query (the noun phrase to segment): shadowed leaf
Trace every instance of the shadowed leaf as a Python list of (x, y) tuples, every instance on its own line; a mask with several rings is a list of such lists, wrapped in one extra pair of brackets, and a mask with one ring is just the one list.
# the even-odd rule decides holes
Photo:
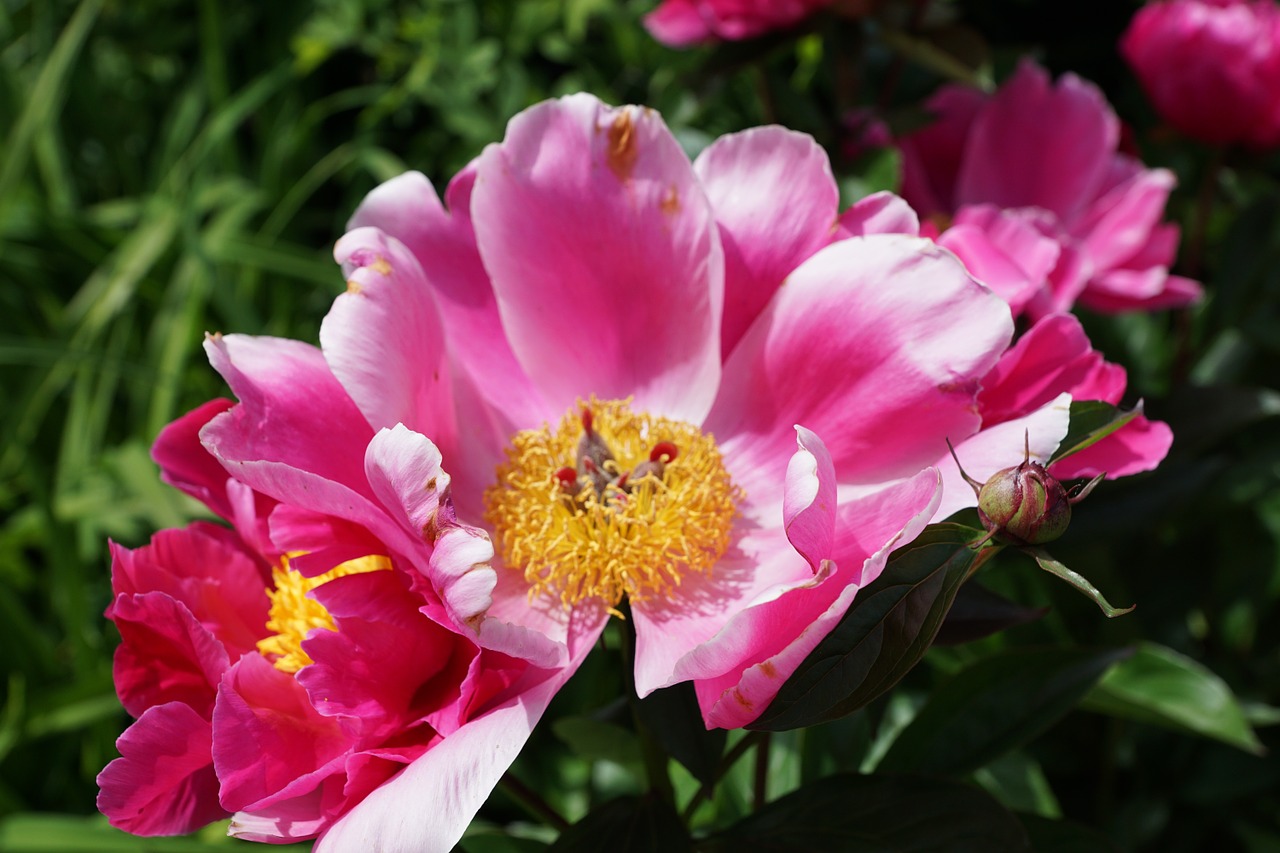
[(931, 778), (875, 774), (870, 776), (836, 775), (811, 784), (773, 802), (728, 829), (702, 842), (699, 850), (728, 853), (746, 851), (890, 851), (905, 853), (1018, 853), (1031, 850), (1020, 822), (986, 793), (966, 784)]
[(769, 706), (748, 728), (770, 730), (785, 730), (819, 723), (849, 714), (888, 691), (918, 662), (934, 638), (962, 582), (995, 548), (975, 552), (970, 545), (984, 535), (981, 531), (949, 523), (930, 525), (914, 542), (894, 553), (879, 578), (860, 591), (840, 623), (815, 647), (787, 681)]
[(1083, 648), (1005, 651), (979, 661), (938, 686), (913, 721), (898, 736), (878, 766), (883, 771), (963, 776), (1033, 739), (1072, 709), (1112, 665), (1132, 652), (1128, 649), (1097, 651)]

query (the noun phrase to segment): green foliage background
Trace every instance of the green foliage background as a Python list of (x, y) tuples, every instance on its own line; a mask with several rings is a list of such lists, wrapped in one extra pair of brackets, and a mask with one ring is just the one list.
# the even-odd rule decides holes
[[(1274, 754), (1280, 694), (1280, 246), (1280, 160), (1233, 151), (1223, 160), (1159, 126), (1113, 47), (1135, 3), (1040, 4), (1024, 0), (936, 0), (926, 21), (888, 15), (871, 24), (820, 19), (802, 33), (679, 53), (653, 42), (639, 22), (652, 3), (599, 0), (322, 0), (313, 4), (156, 0), (5, 0), (0, 6), (0, 550), (0, 642), (5, 670), (0, 725), (0, 850), (190, 850), (233, 847), (215, 826), (197, 839), (143, 842), (116, 835), (94, 811), (95, 775), (115, 754), (113, 742), (128, 722), (112, 690), (107, 537), (132, 547), (202, 511), (160, 483), (147, 449), (163, 423), (224, 390), (199, 349), (206, 330), (316, 338), (319, 321), (344, 283), (328, 252), (360, 198), (378, 182), (415, 167), (441, 186), (529, 103), (574, 90), (656, 107), (691, 152), (722, 133), (774, 120), (814, 134), (830, 151), (850, 196), (894, 183), (891, 156), (853, 157), (841, 147), (845, 111), (877, 104), (900, 128), (920, 119), (919, 100), (949, 75), (990, 84), (1026, 52), (1096, 81), (1132, 126), (1148, 164), (1172, 167), (1182, 182), (1169, 213), (1195, 235), (1184, 242), (1183, 269), (1206, 280), (1209, 299), (1189, 313), (1084, 318), (1097, 346), (1130, 369), (1131, 392), (1175, 428), (1175, 451), (1156, 474), (1104, 485), (1084, 506), (1055, 554), (1136, 613), (1113, 621), (1020, 558), (1002, 554), (980, 578), (1020, 604), (1052, 607), (1046, 618), (973, 643), (935, 648), (892, 697), (844, 721), (772, 737), (768, 794), (775, 798), (826, 773), (872, 768), (920, 707), (950, 677), (1038, 646), (1118, 647), (1149, 641), (1048, 732), (1005, 733), (994, 754), (932, 771), (975, 780), (1012, 809), (1087, 824), (1123, 850), (1280, 850), (1280, 760), (1262, 754), (1246, 719)], [(644, 792), (633, 728), (610, 704), (623, 686), (605, 651), (566, 690), (512, 772), (572, 820), (612, 795)], [(510, 786), (494, 798), (463, 845), (477, 851), (542, 849), (542, 838)], [(740, 764), (694, 816), (706, 826), (746, 813), (754, 780)], [(689, 800), (699, 783), (673, 764), (679, 798)], [(1189, 658), (1221, 678), (1186, 679)], [(524, 820), (523, 841), (493, 828)], [(907, 745), (889, 763), (913, 769)]]

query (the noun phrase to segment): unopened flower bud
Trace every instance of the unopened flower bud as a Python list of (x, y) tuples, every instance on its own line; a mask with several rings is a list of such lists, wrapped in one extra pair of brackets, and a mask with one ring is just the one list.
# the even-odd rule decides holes
[[(979, 516), (988, 533), (988, 538), (996, 538), (1017, 546), (1037, 546), (1057, 539), (1064, 534), (1071, 520), (1071, 506), (1084, 499), (1106, 475), (1100, 475), (1082, 487), (1076, 487), (1070, 492), (1038, 462), (1030, 459), (1029, 438), (1027, 434), (1023, 462), (1016, 466), (996, 471), (985, 484), (977, 482), (960, 467), (960, 474), (974, 490), (977, 497)], [(952, 447), (951, 452), (959, 468), (960, 464)]]
[(1071, 504), (1065, 488), (1038, 462), (1028, 460), (1014, 467), (1001, 470), (992, 475), (980, 489), (978, 495), (978, 513), (987, 530), (1018, 545), (1039, 545), (1055, 540), (1065, 532), (1071, 520)]

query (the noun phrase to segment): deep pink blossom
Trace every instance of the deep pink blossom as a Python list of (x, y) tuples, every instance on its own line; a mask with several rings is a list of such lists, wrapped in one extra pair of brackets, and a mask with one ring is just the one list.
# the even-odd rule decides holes
[(1177, 226), (1160, 221), (1175, 178), (1165, 169), (1146, 169), (1138, 160), (1118, 152), (1120, 122), (1095, 86), (1069, 73), (1053, 84), (1045, 70), (1026, 60), (993, 96), (961, 86), (942, 87), (926, 104), (936, 121), (898, 140), (903, 156), (903, 196), (925, 217), (940, 243), (958, 254), (975, 275), (1007, 299), (1014, 311), (1036, 318), (1070, 309), (1077, 302), (1095, 311), (1110, 312), (1183, 306), (1200, 297), (1198, 283), (1169, 273), (1179, 243)]
[[(332, 380), (303, 366), (323, 369), (317, 350), (287, 341), (273, 351), (289, 374), (305, 383), (286, 396), (276, 386), (273, 402), (305, 406), (315, 393), (325, 400), (328, 427), (363, 435), (369, 449), (361, 470), (342, 470), (356, 460), (337, 452), (326, 470), (331, 497), (348, 488), (347, 506), (282, 504), (229, 475), (198, 442), (199, 430), (223, 417), (251, 431), (296, 429), (293, 436), (276, 436), (277, 445), (296, 442), (301, 421), (262, 403), (271, 370), (254, 341), (231, 338), (210, 341), (214, 354), (235, 352), (242, 369), (228, 378), (243, 402), (213, 401), (168, 426), (153, 451), (168, 482), (198, 497), (234, 525), (230, 528), (206, 522), (158, 533), (150, 544), (132, 550), (112, 544), (114, 599), (107, 612), (122, 635), (113, 666), (118, 695), (136, 721), (118, 740), (121, 756), (99, 774), (99, 807), (116, 826), (139, 835), (181, 834), (230, 815), (232, 835), (274, 842), (313, 838), (409, 766), (426, 765), (444, 781), (432, 802), (445, 837), (459, 835), (525, 738), (568, 668), (532, 666), (529, 661), (480, 645), (464, 614), (447, 609), (416, 563), (466, 575), (491, 552), (487, 538), (456, 523), (440, 496), (449, 481), (428, 441), (401, 428), (374, 435), (365, 424), (343, 419), (355, 411)], [(419, 492), (417, 514), (432, 519), (428, 536), (414, 519), (396, 518), (406, 504), (371, 500), (398, 482)], [(279, 622), (319, 612), (330, 624), (305, 623), (287, 640)], [(412, 453), (414, 462), (389, 477), (385, 462), (398, 452)]]
[(757, 36), (769, 31), (793, 26), (817, 10), (832, 4), (833, 0), (664, 0), (658, 8), (646, 16), (645, 25), (654, 38), (670, 46), (680, 47), (712, 40), (739, 40)]
[(1254, 148), (1269, 148), (1280, 145), (1280, 10), (1273, 0), (1170, 0), (1148, 4), (1138, 11), (1121, 40), (1120, 51), (1131, 66), (1158, 112), (1171, 124), (1192, 138), (1211, 144), (1241, 143)]

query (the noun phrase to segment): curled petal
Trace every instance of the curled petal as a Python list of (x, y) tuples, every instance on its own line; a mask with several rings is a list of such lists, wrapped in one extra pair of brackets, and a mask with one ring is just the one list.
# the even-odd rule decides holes
[(213, 772), (210, 721), (180, 701), (151, 706), (115, 742), (122, 757), (113, 761), (96, 777), (100, 790), (96, 805), (115, 827), (135, 835), (146, 836), (187, 834), (227, 815), (218, 802), (218, 779)]
[(837, 229), (838, 239), (876, 234), (901, 234), (917, 237), (920, 233), (920, 223), (916, 211), (903, 199), (887, 191), (881, 191), (858, 200), (840, 216)]
[(341, 263), (349, 284), (346, 292), (338, 296), (321, 326), (320, 337), (326, 362), (374, 430), (401, 425), (432, 436), (437, 443), (451, 448), (456, 442), (444, 334), (432, 293), (416, 257), (399, 241), (374, 228), (362, 228), (347, 233), (335, 246), (335, 259)]
[(345, 753), (352, 743), (337, 720), (322, 715), (313, 707), (301, 682), (273, 666), (257, 653), (243, 656), (220, 685), (213, 715), (213, 762), (221, 783), (220, 800), (228, 811), (247, 809), (285, 791), (301, 777), (308, 777)]
[(795, 549), (806, 558), (815, 573), (819, 571), (822, 561), (829, 558), (834, 534), (834, 524), (837, 504), (835, 474), (830, 456), (820, 438), (809, 430), (797, 425), (796, 429), (799, 448), (788, 464), (784, 489), (783, 519), (787, 537)]
[[(148, 545), (131, 550), (110, 542), (112, 561), (112, 586), (116, 594), (162, 593), (181, 605), (234, 656), (253, 649), (260, 638), (267, 618), (268, 600), (264, 593), (269, 577), (261, 558), (248, 552), (233, 532), (222, 526), (204, 522), (197, 522), (184, 529), (159, 531)], [(117, 611), (114, 604), (107, 613), (114, 619)]]
[(226, 649), (191, 613), (186, 606), (164, 593), (151, 592), (143, 594), (120, 594), (113, 602), (108, 614), (120, 631), (122, 642), (115, 652), (113, 671), (117, 692), (126, 710), (138, 717), (149, 707), (169, 702), (179, 702), (206, 716), (213, 707), (214, 691), (229, 663)]

